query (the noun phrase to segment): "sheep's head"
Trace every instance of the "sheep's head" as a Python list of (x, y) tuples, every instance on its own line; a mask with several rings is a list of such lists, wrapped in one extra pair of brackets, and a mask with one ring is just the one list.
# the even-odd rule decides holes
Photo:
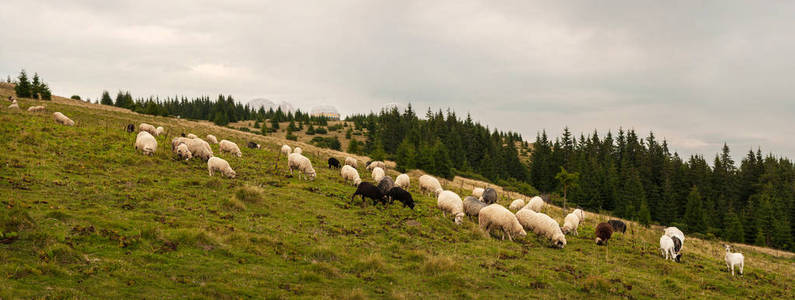
[(597, 237), (595, 240), (595, 241), (597, 245), (601, 245), (603, 244), (603, 240), (601, 238)]
[(564, 235), (569, 233), (570, 230), (568, 226), (563, 226), (565, 227), (561, 227), (561, 230)]
[(682, 255), (680, 252), (680, 254), (676, 254), (675, 256), (675, 260), (677, 263), (681, 263), (681, 259)]
[(311, 169), (307, 171), (306, 174), (308, 176), (309, 180), (314, 180), (316, 177), (316, 171), (313, 169)]
[(516, 224), (514, 226), (514, 230), (517, 235), (521, 237), (526, 237), (527, 235), (527, 233), (523, 228), (517, 221)]
[(360, 178), (356, 178), (354, 181), (354, 185), (358, 186), (361, 182), (362, 182)]
[(435, 197), (437, 197), (438, 199), (439, 194), (444, 190), (440, 188), (439, 188), (434, 191)]
[(455, 219), (454, 220), (455, 224), (460, 225), (462, 224), (463, 220), (463, 219), (465, 215), (464, 213), (459, 213), (455, 215)]
[(242, 157), (242, 153), (239, 151), (238, 151), (234, 154), (238, 157)]
[(730, 245), (726, 244), (724, 246), (727, 253), (730, 253), (731, 251)]
[(577, 209), (576, 214), (577, 212), (578, 218), (579, 216), (581, 223), (584, 219), (585, 221), (584, 211), (580, 210), (582, 209)]
[(230, 168), (230, 169), (224, 171), (224, 175), (230, 178), (235, 178), (236, 176), (236, 172)]
[(561, 249), (564, 248), (567, 243), (567, 242), (564, 235), (562, 234), (556, 234), (553, 239), (552, 239), (556, 247), (561, 248)]

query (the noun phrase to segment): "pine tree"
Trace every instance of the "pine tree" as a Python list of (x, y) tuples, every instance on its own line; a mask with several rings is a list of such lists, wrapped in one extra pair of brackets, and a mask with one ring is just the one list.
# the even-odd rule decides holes
[(403, 139), (397, 150), (395, 159), (397, 164), (397, 169), (402, 172), (415, 168), (415, 161), (416, 152), (414, 148), (414, 145), (410, 143), (408, 137)]
[(687, 198), (687, 204), (685, 214), (683, 218), (687, 225), (687, 230), (697, 232), (705, 233), (707, 228), (706, 216), (703, 210), (702, 205), (702, 199), (698, 187), (693, 186)]
[(739, 218), (732, 209), (730, 209), (726, 216), (725, 222), (726, 226), (726, 230), (724, 232), (724, 239), (732, 242), (745, 243), (743, 225)]
[(433, 149), (434, 169), (434, 173), (439, 176), (444, 178), (451, 179), (453, 178), (452, 166), (452, 162), (449, 156), (447, 147), (441, 142), (437, 141)]
[(555, 179), (559, 181), (561, 187), (564, 195), (564, 199), (563, 208), (565, 211), (567, 208), (567, 190), (568, 188), (577, 186), (579, 180), (580, 174), (576, 172), (571, 173), (566, 170), (562, 165), (560, 168), (560, 172), (556, 174)]
[(31, 84), (30, 91), (31, 96), (29, 97), (36, 99), (40, 99), (42, 88), (40, 79), (37, 73), (34, 73), (34, 76)]
[(275, 118), (271, 118), (270, 123), (271, 121), (271, 128), (274, 132), (279, 129), (279, 120)]
[(108, 92), (108, 91), (104, 90), (102, 95), (101, 98), (100, 104), (107, 105), (113, 105), (113, 101)]
[(360, 151), (359, 142), (355, 139), (351, 139), (349, 144), (348, 147), (347, 152), (350, 153), (356, 154), (360, 153)]
[(638, 222), (643, 226), (648, 228), (651, 222), (651, 216), (650, 211), (648, 205), (644, 199), (641, 203), (640, 208), (638, 211)]
[(26, 73), (24, 69), (20, 72), (15, 89), (16, 95), (20, 98), (29, 98), (32, 96), (31, 85), (29, 81)]

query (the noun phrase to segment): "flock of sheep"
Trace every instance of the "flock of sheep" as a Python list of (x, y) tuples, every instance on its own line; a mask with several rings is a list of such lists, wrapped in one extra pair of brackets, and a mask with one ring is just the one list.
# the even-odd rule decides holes
[[(559, 248), (565, 248), (567, 234), (578, 235), (578, 228), (585, 218), (585, 212), (578, 208), (565, 216), (562, 227), (551, 217), (541, 212), (546, 203), (541, 197), (535, 196), (526, 203), (521, 198), (511, 202), (508, 209), (497, 203), (497, 191), (491, 188), (475, 188), (470, 196), (463, 199), (453, 191), (445, 190), (437, 179), (429, 175), (423, 175), (418, 178), (419, 189), (424, 194), (433, 194), (437, 199), (437, 206), (442, 212), (444, 217), (452, 217), (455, 224), (462, 224), (466, 215), (471, 220), (476, 217), (481, 230), (487, 234), (494, 230), (499, 230), (503, 241), (506, 235), (512, 242), (514, 237), (525, 237), (528, 231), (550, 240), (553, 246)], [(350, 201), (361, 195), (362, 205), (366, 205), (365, 198), (370, 198), (374, 205), (392, 203), (397, 200), (407, 207), (414, 209), (414, 200), (409, 192), (410, 178), (407, 174), (399, 174), (394, 181), (386, 173), (386, 164), (381, 161), (367, 162), (366, 167), (376, 184), (362, 181), (358, 171), (358, 159), (346, 157), (342, 166), (336, 158), (332, 157), (328, 159), (328, 168), (339, 168), (342, 179), (357, 187)], [(209, 143), (219, 144), (219, 150), (241, 158), (242, 153), (236, 143), (226, 140), (218, 141), (214, 135), (206, 135), (206, 141), (192, 134), (172, 138), (172, 151), (181, 159), (199, 158), (207, 162), (209, 175), (219, 172), (228, 178), (236, 178), (236, 173), (227, 161), (214, 155)], [(287, 164), (291, 175), (295, 169), (299, 174), (299, 178), (314, 180), (317, 174), (309, 158), (302, 155), (302, 150), (299, 146), (293, 149), (288, 145), (283, 145), (279, 152), (287, 157)], [(684, 234), (677, 227), (667, 227), (660, 239), (660, 251), (663, 258), (679, 262), (682, 256), (681, 250), (685, 239)], [(164, 128), (142, 123), (138, 127), (139, 131), (135, 141), (134, 148), (146, 155), (151, 155), (157, 151), (157, 141), (154, 137), (163, 134)], [(619, 220), (612, 220), (597, 224), (595, 231), (597, 245), (606, 245), (613, 232), (626, 232), (626, 224)], [(731, 252), (730, 245), (725, 245), (726, 253), (724, 259), (728, 269), (734, 277), (735, 267), (739, 267), (739, 273), (743, 275), (744, 261), (744, 254)], [(60, 112), (56, 112), (52, 114), (57, 123), (67, 126), (74, 126), (75, 122)], [(45, 106), (30, 106), (28, 112), (38, 112), (45, 111)], [(258, 144), (249, 141), (248, 148), (261, 148)], [(135, 126), (130, 123), (127, 127), (127, 132), (134, 132)], [(20, 109), (15, 99), (9, 107)]]

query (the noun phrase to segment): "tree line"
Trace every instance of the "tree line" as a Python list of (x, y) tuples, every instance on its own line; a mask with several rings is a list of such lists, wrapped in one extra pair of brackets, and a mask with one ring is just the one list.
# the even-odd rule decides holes
[(15, 92), (18, 98), (32, 98), (44, 100), (51, 100), (52, 95), (49, 87), (46, 83), (42, 81), (37, 73), (35, 72), (32, 80), (29, 79), (25, 70), (23, 68), (17, 78), (17, 80), (12, 82), (10, 77), (7, 78), (6, 82), (15, 84)]

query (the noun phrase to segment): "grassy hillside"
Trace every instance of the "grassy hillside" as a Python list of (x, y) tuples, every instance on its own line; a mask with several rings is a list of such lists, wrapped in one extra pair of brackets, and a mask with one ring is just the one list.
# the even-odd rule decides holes
[[(435, 210), (435, 200), (413, 191), (418, 204), (414, 211), (395, 205), (385, 208), (348, 203), (354, 188), (341, 182), (337, 171), (325, 168), (326, 152), (306, 147), (318, 173), (316, 182), (303, 182), (284, 173), (285, 159), (277, 161), (278, 140), (188, 121), (140, 115), (120, 110), (58, 98), (52, 102), (20, 100), (21, 111), (9, 111), (7, 101), (0, 108), (0, 231), (17, 233), (15, 238), (0, 240), (0, 295), (1, 299), (42, 297), (207, 298), (410, 298), (581, 298), (585, 297), (670, 298), (730, 298), (751, 297), (792, 299), (795, 295), (795, 259), (790, 253), (739, 246), (746, 256), (745, 276), (732, 278), (725, 268), (720, 242), (687, 239), (682, 264), (662, 260), (658, 250), (659, 228), (643, 229), (635, 226), (623, 236), (619, 233), (608, 247), (595, 247), (593, 227), (606, 217), (589, 214), (578, 238), (570, 237), (566, 249), (553, 249), (532, 234), (516, 243), (485, 237), (470, 220), (458, 227)], [(170, 153), (169, 137), (158, 137), (159, 151), (150, 158), (134, 153), (134, 135), (123, 131), (123, 124), (145, 122), (167, 127), (171, 135), (188, 130), (201, 136), (210, 132), (243, 145), (250, 139), (264, 144), (261, 150), (243, 149), (242, 159), (219, 153), (237, 170), (238, 178), (208, 177), (206, 165), (199, 161), (176, 161)], [(58, 126), (51, 118), (53, 112), (59, 110), (77, 122), (75, 127)], [(23, 110), (35, 104), (47, 105), (47, 113), (29, 113)], [(564, 213), (552, 206), (546, 211), (560, 222)]]

